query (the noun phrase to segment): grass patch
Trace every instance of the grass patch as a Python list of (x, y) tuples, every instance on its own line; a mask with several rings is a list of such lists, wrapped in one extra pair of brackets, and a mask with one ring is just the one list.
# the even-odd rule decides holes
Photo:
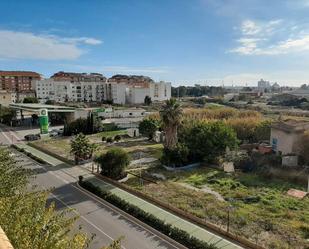
[[(309, 197), (301, 200), (290, 197), (286, 195), (286, 191), (290, 188), (304, 189), (304, 186), (300, 186), (275, 179), (267, 179), (254, 174), (237, 173), (234, 175), (230, 175), (218, 170), (205, 167), (188, 171), (170, 172), (162, 168), (152, 168), (147, 170), (143, 170), (143, 174), (149, 178), (152, 173), (159, 173), (164, 175), (168, 179), (164, 181), (156, 179), (158, 184), (149, 183), (145, 182), (141, 187), (138, 177), (131, 177), (126, 184), (155, 198), (186, 211), (196, 216), (210, 221), (220, 226), (225, 227), (227, 223), (227, 207), (231, 205), (233, 207), (230, 213), (231, 230), (237, 234), (255, 240), (258, 236), (258, 244), (268, 248), (297, 248), (301, 249), (306, 248), (308, 236), (309, 212)], [(178, 183), (186, 183), (195, 187), (200, 188), (206, 186), (217, 192), (229, 201), (225, 202), (219, 201), (212, 195), (201, 191), (196, 191), (185, 187)], [(289, 244), (289, 238), (293, 238)]]

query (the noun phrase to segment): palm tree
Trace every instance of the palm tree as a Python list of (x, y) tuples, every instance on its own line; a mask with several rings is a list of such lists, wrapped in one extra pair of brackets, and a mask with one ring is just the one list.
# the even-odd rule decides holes
[(89, 159), (91, 158), (95, 148), (95, 145), (90, 143), (89, 139), (84, 135), (84, 134), (80, 133), (71, 141), (71, 152), (74, 156), (75, 162), (77, 165), (80, 161)]
[(160, 116), (163, 123), (163, 129), (165, 133), (165, 140), (164, 145), (167, 149), (171, 149), (175, 147), (177, 143), (177, 133), (178, 127), (181, 121), (182, 113), (182, 109), (180, 105), (176, 100), (176, 99), (172, 98), (172, 99), (166, 101), (160, 112)]

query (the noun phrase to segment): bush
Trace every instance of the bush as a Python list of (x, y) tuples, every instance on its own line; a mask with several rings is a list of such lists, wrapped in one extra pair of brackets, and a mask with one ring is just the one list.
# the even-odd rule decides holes
[(96, 147), (92, 144), (91, 144), (89, 140), (84, 134), (80, 133), (71, 141), (71, 151), (70, 151), (74, 156), (76, 165), (77, 163), (78, 165), (79, 161), (86, 160), (91, 158), (95, 148)]
[(158, 129), (159, 125), (157, 120), (153, 118), (147, 118), (140, 122), (139, 126), (139, 130), (142, 135), (149, 138), (149, 140), (153, 139), (153, 137), (155, 133)]
[(100, 197), (121, 209), (150, 226), (156, 229), (178, 242), (191, 249), (218, 249), (214, 244), (209, 244), (194, 237), (185, 231), (165, 223), (163, 220), (159, 219), (153, 215), (148, 213), (141, 209), (137, 206), (133, 205), (122, 199), (117, 196), (103, 190), (98, 187), (87, 181), (83, 181), (79, 184), (84, 188)]
[(184, 165), (188, 163), (188, 160), (189, 150), (184, 144), (178, 143), (175, 148), (171, 149), (165, 148), (163, 150), (163, 154), (161, 159), (162, 163), (168, 166), (172, 166), (179, 167)]
[(104, 136), (102, 136), (102, 142), (106, 141), (106, 137)]
[(111, 137), (107, 137), (106, 140), (107, 143), (113, 143), (113, 138)]
[(117, 147), (118, 148), (113, 148), (107, 151), (106, 153), (99, 156), (94, 160), (101, 165), (101, 174), (114, 179), (119, 179), (124, 177), (125, 175), (125, 167), (129, 165), (130, 161), (129, 155), (126, 151), (122, 149)]
[(117, 142), (121, 140), (121, 136), (120, 135), (116, 135), (114, 138), (115, 141)]
[(110, 123), (108, 124), (104, 124), (103, 126), (103, 130), (106, 131), (113, 131), (118, 130), (118, 128), (114, 123)]
[(216, 121), (218, 122), (202, 122), (188, 123), (181, 128), (179, 132), (179, 142), (184, 144), (189, 150), (188, 160), (192, 162), (195, 162), (203, 160), (210, 161), (214, 161), (217, 157), (223, 155), (225, 152), (227, 146), (232, 149), (237, 147), (238, 139), (237, 141), (236, 133), (229, 126), (222, 122)]

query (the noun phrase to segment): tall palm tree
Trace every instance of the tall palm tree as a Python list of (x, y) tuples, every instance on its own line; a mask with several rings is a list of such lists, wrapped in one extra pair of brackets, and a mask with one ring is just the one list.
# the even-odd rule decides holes
[(180, 124), (182, 116), (182, 109), (180, 105), (177, 101), (176, 99), (172, 98), (171, 99), (166, 101), (160, 112), (160, 116), (163, 123), (163, 129), (165, 133), (165, 139), (164, 146), (168, 149), (172, 149), (176, 145), (178, 140), (177, 137), (177, 133), (178, 127)]

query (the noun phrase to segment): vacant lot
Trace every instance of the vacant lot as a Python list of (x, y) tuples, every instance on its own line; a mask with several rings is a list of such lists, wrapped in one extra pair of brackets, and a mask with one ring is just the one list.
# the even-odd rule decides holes
[[(228, 175), (220, 171), (205, 167), (199, 169), (183, 172), (169, 172), (163, 169), (155, 168), (143, 171), (144, 177), (157, 181), (157, 184), (144, 181), (142, 187), (140, 180), (132, 175), (126, 184), (153, 197), (177, 207), (201, 218), (205, 219), (226, 229), (228, 209), (230, 213), (230, 227), (233, 232), (246, 237), (268, 248), (308, 248), (309, 230), (309, 198), (301, 200), (286, 196), (286, 191), (292, 187), (302, 188), (302, 186), (297, 186), (286, 183), (282, 181), (271, 179), (265, 179), (253, 174), (238, 173), (233, 176)], [(162, 180), (163, 175), (166, 180)]]
[[(97, 145), (95, 153), (97, 155), (105, 152), (110, 148), (115, 146), (120, 147), (127, 151), (130, 155), (132, 160), (137, 160), (141, 158), (152, 158), (159, 159), (161, 156), (163, 145), (159, 144), (142, 139), (136, 138), (124, 138), (119, 142), (110, 143), (102, 142), (102, 137), (114, 137), (117, 135), (125, 135), (127, 131), (123, 130), (113, 131), (103, 132), (87, 136), (91, 142)], [(52, 138), (44, 140), (40, 140), (33, 142), (35, 144), (60, 156), (64, 158), (72, 160), (74, 159), (70, 152), (70, 144), (72, 137), (62, 137), (60, 138)]]

